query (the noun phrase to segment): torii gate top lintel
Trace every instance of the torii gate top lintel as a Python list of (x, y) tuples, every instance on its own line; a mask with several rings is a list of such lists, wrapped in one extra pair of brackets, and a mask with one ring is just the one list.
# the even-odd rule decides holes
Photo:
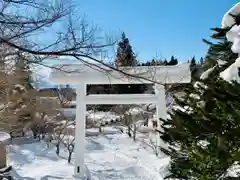
[[(154, 83), (146, 79), (148, 79), (161, 83), (167, 84), (178, 83), (189, 83), (191, 78), (190, 69), (189, 63), (182, 63), (182, 64), (171, 66), (148, 66), (126, 67), (120, 67), (119, 69), (121, 72), (114, 70), (110, 69), (110, 68), (100, 64), (95, 64), (89, 65), (81, 64), (53, 65), (53, 70), (49, 78), (54, 82), (61, 84), (76, 84), (78, 85), (82, 83), (93, 84), (145, 84), (149, 84)], [(145, 78), (145, 79), (140, 78), (135, 78), (124, 75), (122, 72), (132, 75)]]

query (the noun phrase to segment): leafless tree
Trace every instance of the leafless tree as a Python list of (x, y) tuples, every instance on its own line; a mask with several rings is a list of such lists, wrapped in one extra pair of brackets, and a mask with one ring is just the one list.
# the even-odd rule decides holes
[(75, 143), (75, 137), (71, 136), (66, 136), (68, 137), (64, 138), (63, 143), (66, 148), (67, 148), (68, 152), (68, 163), (71, 163), (72, 155), (73, 151), (74, 153)]
[(58, 118), (58, 119), (55, 123), (54, 129), (54, 133), (52, 134), (53, 138), (52, 144), (53, 143), (56, 147), (56, 154), (59, 155), (60, 153), (60, 147), (64, 140), (64, 139), (70, 135), (72, 136), (73, 134), (68, 132), (69, 125), (70, 126), (75, 126), (75, 123), (71, 117), (68, 117), (66, 116), (60, 111)]
[[(121, 121), (120, 120), (119, 124), (125, 127), (127, 127), (127, 133), (129, 137), (133, 138), (134, 141), (136, 141), (136, 136), (140, 126), (146, 125), (146, 123), (148, 120), (152, 115), (152, 113), (150, 112), (145, 111), (142, 106), (138, 105), (119, 105), (121, 106), (116, 106), (112, 111), (120, 115)], [(136, 108), (140, 111), (134, 112), (131, 111), (135, 108)], [(121, 127), (120, 129), (122, 129)]]
[(5, 126), (6, 130), (10, 130), (18, 128), (24, 128), (31, 120), (32, 122), (36, 120), (35, 111), (36, 100), (34, 95), (34, 91), (25, 91), (23, 86), (19, 85), (14, 85), (9, 91), (7, 95), (7, 101), (3, 104), (3, 109), (0, 111), (1, 115), (1, 120), (0, 120), (2, 124), (6, 124), (8, 126)]
[[(12, 48), (17, 52), (23, 52), (31, 56), (31, 60), (27, 59), (31, 63), (35, 63), (49, 67), (46, 62), (46, 60), (54, 59), (58, 59), (61, 57), (72, 57), (87, 64), (89, 59), (94, 61), (104, 49), (114, 44), (107, 40), (105, 44), (101, 38), (97, 37), (98, 29), (96, 27), (89, 25), (84, 17), (78, 17), (76, 11), (80, 10), (73, 2), (66, 0), (56, 0), (52, 1), (46, 0), (3, 0), (0, 4), (0, 29), (1, 33), (0, 38), (0, 45)], [(5, 57), (12, 55), (12, 53), (5, 53)]]
[(55, 88), (55, 93), (57, 97), (57, 98), (59, 101), (61, 106), (64, 107), (69, 107), (70, 105), (70, 104), (68, 106), (68, 102), (69, 104), (70, 102), (72, 100), (68, 100), (73, 98), (71, 97), (74, 96), (73, 90), (71, 88), (63, 87), (60, 86), (60, 87)]
[(63, 134), (65, 127), (66, 129), (67, 123), (63, 124), (65, 125), (59, 124), (60, 125), (56, 127), (53, 134), (53, 139), (52, 143), (56, 146), (56, 153), (59, 157), (60, 152), (60, 148), (61, 144), (62, 143), (65, 136), (64, 132)]
[(114, 112), (120, 115), (120, 120), (119, 124), (127, 128), (127, 133), (129, 137), (135, 139), (136, 137), (136, 135), (134, 135), (136, 131), (133, 129), (135, 129), (133, 125), (134, 124), (134, 120), (131, 114), (129, 113), (128, 112), (131, 107), (134, 107), (130, 105), (119, 105), (121, 106), (117, 106), (113, 109), (113, 113)]
[[(161, 148), (158, 143), (154, 141), (153, 141), (150, 137), (148, 141), (144, 140), (142, 142), (146, 145), (151, 148), (156, 156), (158, 156), (160, 152), (160, 148)], [(158, 132), (157, 131), (155, 135), (159, 137), (160, 137)]]
[[(160, 146), (158, 142), (159, 141), (155, 141), (155, 142), (151, 139), (149, 139), (150, 145), (150, 146), (153, 150), (156, 156), (158, 156), (160, 151)], [(158, 132), (153, 132), (157, 134), (154, 135), (158, 138), (160, 138), (160, 136)]]
[(132, 116), (129, 114), (125, 114), (123, 118), (121, 119), (123, 119), (123, 123), (127, 126), (127, 133), (130, 138), (132, 137), (132, 133), (131, 132), (133, 131), (131, 127), (132, 123), (133, 124), (132, 120)]
[(133, 128), (133, 140), (136, 141), (137, 127), (135, 123), (134, 122), (132, 126), (133, 126), (132, 130)]
[(3, 107), (0, 111), (1, 114), (0, 119), (1, 127), (6, 131), (11, 131), (17, 129), (31, 129), (35, 138), (44, 138), (45, 134), (52, 134), (56, 123), (59, 118), (59, 113), (61, 113), (60, 107), (61, 107), (59, 102), (57, 98), (47, 98), (41, 97), (38, 91), (34, 89), (28, 90), (23, 86), (19, 84), (11, 84), (17, 81), (11, 73), (6, 75), (8, 78), (11, 77), (11, 81), (6, 83), (6, 88), (8, 89), (7, 94), (2, 95), (7, 97), (1, 101)]
[(35, 115), (36, 101), (36, 91), (33, 89), (27, 89), (24, 85), (26, 77), (28, 77), (29, 73), (23, 69), (20, 68), (21, 65), (20, 62), (23, 62), (24, 58), (28, 58), (23, 54), (14, 52), (13, 48), (1, 45), (0, 48), (0, 83), (1, 81), (0, 90), (0, 105), (1, 103), (0, 112), (1, 115), (0, 118), (1, 129), (5, 131), (11, 132), (13, 130), (22, 129), (26, 127), (31, 122), (37, 120)]

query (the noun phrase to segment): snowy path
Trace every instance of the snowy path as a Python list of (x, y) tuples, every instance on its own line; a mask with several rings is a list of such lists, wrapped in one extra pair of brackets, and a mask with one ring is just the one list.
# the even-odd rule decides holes
[[(109, 180), (112, 179), (117, 180), (131, 178), (131, 180), (139, 179), (154, 180), (163, 180), (161, 173), (166, 173), (161, 171), (169, 163), (169, 158), (165, 157), (166, 156), (157, 158), (154, 154), (150, 154), (146, 151), (140, 148), (137, 148), (138, 143), (135, 143), (127, 137), (125, 138), (119, 138), (119, 136), (113, 135), (108, 135), (96, 138), (91, 138), (91, 142), (92, 141), (97, 143), (99, 140), (102, 142), (104, 148), (101, 153), (107, 153), (107, 158), (103, 156), (103, 163), (107, 161), (106, 167), (105, 168), (109, 167), (111, 171), (105, 171), (105, 175), (110, 174)], [(119, 176), (115, 177), (111, 173), (119, 172)], [(97, 160), (101, 159), (101, 157), (96, 157)], [(119, 166), (121, 167), (114, 166), (114, 163)], [(113, 159), (113, 162), (108, 163)], [(113, 169), (110, 167), (114, 167), (116, 169)], [(95, 153), (94, 157), (90, 156), (95, 159)], [(155, 163), (157, 159), (158, 163)], [(91, 166), (91, 165), (88, 166), (92, 168)], [(93, 169), (90, 171), (94, 171)], [(124, 143), (125, 147), (123, 145)]]
[[(164, 170), (170, 160), (165, 156), (157, 158), (151, 150), (147, 149), (139, 142), (134, 143), (133, 141), (124, 135), (106, 135), (104, 136), (86, 138), (86, 149), (85, 160), (92, 177), (92, 180), (163, 180), (162, 176), (166, 173)], [(12, 145), (9, 149), (8, 157), (15, 170), (14, 174), (17, 180), (53, 180), (60, 179), (69, 180), (74, 178), (72, 176), (73, 172), (73, 165), (67, 163), (66, 156), (66, 151), (62, 149), (61, 154), (59, 154), (65, 158), (60, 158), (56, 156), (54, 147), (48, 149), (44, 143), (35, 143), (33, 144), (27, 144), (20, 146), (16, 145)], [(73, 161), (74, 163), (74, 156)]]

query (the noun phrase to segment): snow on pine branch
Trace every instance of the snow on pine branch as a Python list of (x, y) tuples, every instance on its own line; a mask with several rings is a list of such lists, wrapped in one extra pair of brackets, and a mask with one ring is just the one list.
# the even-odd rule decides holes
[(219, 59), (218, 61), (217, 59), (217, 65), (213, 66), (213, 67), (208, 69), (201, 74), (200, 79), (202, 80), (206, 80), (210, 75), (217, 67), (221, 67), (221, 66), (226, 64), (228, 62)]
[[(226, 37), (228, 41), (232, 42), (232, 45), (231, 50), (235, 53), (240, 54), (240, 10), (240, 2), (235, 5), (227, 12), (225, 14), (223, 17), (222, 22), (222, 28), (232, 28), (226, 33)], [(227, 68), (227, 69), (220, 73), (220, 77), (229, 82), (234, 81), (238, 81), (236, 82), (240, 83), (240, 77), (239, 79), (240, 71), (239, 73), (240, 67), (240, 58), (237, 58), (235, 62)]]
[(237, 58), (235, 62), (227, 68), (227, 69), (220, 73), (220, 77), (221, 77), (225, 80), (229, 82), (234, 81), (238, 81), (236, 82), (240, 83), (240, 79), (239, 75), (240, 71), (239, 72), (240, 68), (240, 57), (238, 58)]
[(217, 66), (215, 66), (213, 67), (208, 69), (204, 72), (201, 74), (200, 79), (203, 80), (207, 79), (212, 72), (214, 71)]

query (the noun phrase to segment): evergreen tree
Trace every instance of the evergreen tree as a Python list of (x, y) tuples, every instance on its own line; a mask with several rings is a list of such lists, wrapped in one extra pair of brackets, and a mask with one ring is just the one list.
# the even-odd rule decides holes
[(129, 40), (126, 36), (124, 32), (122, 33), (122, 37), (119, 43), (118, 44), (117, 53), (115, 62), (117, 67), (124, 66), (136, 66), (137, 64), (136, 58), (134, 52), (133, 54), (132, 46), (130, 44)]
[(190, 62), (190, 66), (191, 76), (192, 83), (193, 82), (197, 79), (199, 78), (199, 69), (197, 64), (196, 61), (195, 57), (193, 57)]
[(152, 62), (149, 62), (149, 61), (145, 63), (142, 63), (142, 66), (151, 66)]
[(195, 56), (191, 59), (190, 64), (190, 71), (193, 72), (196, 68), (196, 64), (197, 66)]
[(200, 59), (200, 65), (203, 65), (204, 64), (204, 60), (202, 56)]
[(144, 63), (139, 64), (139, 65), (144, 66), (163, 66), (164, 64), (164, 62), (160, 59), (153, 59), (150, 61), (148, 61)]
[(173, 64), (175, 60), (174, 56), (171, 56), (171, 58), (169, 62), (168, 61), (168, 65), (173, 65)]
[(147, 63), (142, 63), (139, 65), (144, 66), (163, 66), (164, 64), (164, 62), (160, 59), (153, 59), (150, 61), (145, 62)]
[(239, 161), (239, 149), (240, 141), (238, 141), (240, 128), (239, 115), (240, 115), (237, 107), (240, 107), (239, 99), (240, 93), (240, 84), (232, 85), (223, 80), (215, 79), (215, 81), (206, 81), (204, 82), (209, 88), (202, 94), (203, 89), (194, 91), (194, 95), (200, 97), (200, 99), (189, 97), (183, 101), (177, 101), (181, 108), (188, 107), (190, 109), (183, 111), (179, 109), (174, 111), (171, 115), (171, 120), (164, 121), (164, 125), (163, 125), (165, 133), (163, 134), (162, 139), (171, 145), (169, 149), (162, 149), (165, 153), (171, 156), (170, 173), (169, 177), (183, 179), (210, 180), (227, 179), (227, 171), (235, 162)]
[(178, 60), (175, 58), (173, 57), (175, 56), (171, 56), (171, 58), (169, 62), (168, 61), (167, 65), (177, 65), (178, 64)]
[[(124, 32), (122, 33), (122, 37), (119, 43), (118, 42), (117, 54), (116, 58), (115, 63), (117, 67), (132, 66), (137, 66), (137, 62), (136, 57), (133, 51), (129, 41)], [(132, 94), (137, 93), (139, 94), (144, 92), (145, 91), (145, 87), (144, 85), (134, 84), (123, 84), (121, 85), (115, 85), (115, 88), (118, 93), (123, 94)]]
[[(172, 178), (202, 180), (215, 180), (240, 179), (239, 175), (235, 178), (230, 176), (227, 172), (234, 164), (238, 164), (240, 159), (240, 143), (239, 139), (240, 123), (239, 119), (240, 115), (240, 85), (235, 82), (231, 84), (223, 80), (219, 77), (219, 73), (223, 71), (236, 60), (237, 56), (231, 50), (231, 45), (226, 38), (226, 33), (229, 29), (214, 28), (212, 38), (218, 40), (216, 44), (206, 41), (210, 46), (206, 58), (205, 70), (210, 70), (209, 75), (204, 78), (198, 79), (198, 83), (193, 87), (186, 89), (186, 95), (184, 99), (174, 98), (180, 108), (174, 110), (170, 113), (171, 119), (163, 120), (163, 131), (161, 137), (164, 141), (169, 143), (169, 148), (163, 148), (162, 150), (171, 157), (170, 168), (170, 174), (165, 178)], [(225, 64), (219, 64), (218, 59), (225, 61)], [(192, 59), (192, 64), (194, 64), (194, 60)]]
[(174, 60), (174, 64), (172, 65), (177, 65), (178, 63), (178, 61), (176, 57)]

